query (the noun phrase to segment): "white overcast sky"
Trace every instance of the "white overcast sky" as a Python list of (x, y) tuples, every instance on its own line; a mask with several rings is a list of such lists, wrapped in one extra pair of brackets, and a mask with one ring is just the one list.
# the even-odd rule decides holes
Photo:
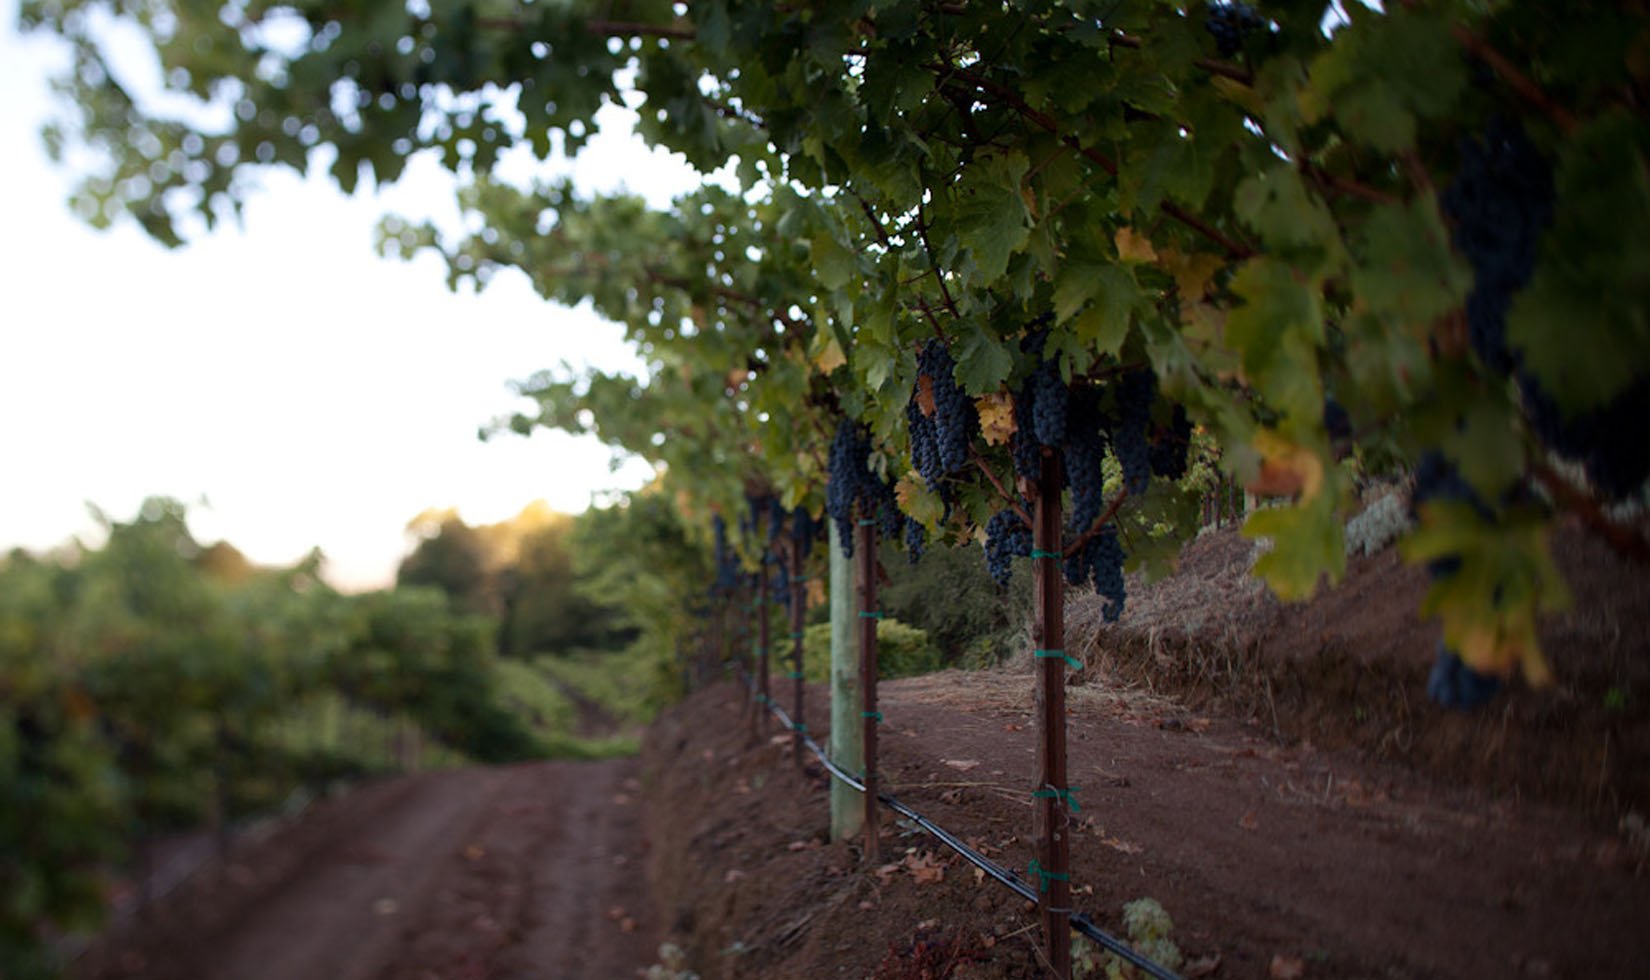
[[(519, 406), (506, 383), (564, 362), (614, 369), (635, 363), (614, 325), (537, 299), (520, 275), (500, 276), (484, 294), (450, 293), (436, 257), (407, 262), (377, 258), (372, 245), (375, 220), (387, 211), (440, 217), (454, 208), (438, 167), (415, 167), (399, 187), (346, 199), (328, 180), (271, 172), (239, 228), (225, 228), (174, 253), (153, 244), (129, 223), (100, 234), (75, 220), (66, 209), (67, 180), (49, 167), (36, 132), (48, 111), (47, 70), (60, 56), (50, 43), (15, 32), (16, 0), (0, 0), (0, 349), (0, 547), (50, 548), (76, 535), (96, 540), (87, 502), (124, 521), (152, 494), (196, 502), (191, 524), (202, 540), (228, 539), (260, 563), (287, 563), (318, 545), (329, 557), (328, 577), (347, 589), (387, 584), (407, 546), (404, 525), (424, 508), (456, 506), (472, 523), (502, 520), (536, 498), (568, 512), (583, 509), (601, 490), (636, 487), (652, 471), (635, 460), (613, 474), (605, 447), (558, 432), (478, 442), (477, 427)], [(629, 186), (660, 202), (692, 185), (690, 170), (646, 151), (634, 138), (600, 138), (573, 169), (586, 187)]]

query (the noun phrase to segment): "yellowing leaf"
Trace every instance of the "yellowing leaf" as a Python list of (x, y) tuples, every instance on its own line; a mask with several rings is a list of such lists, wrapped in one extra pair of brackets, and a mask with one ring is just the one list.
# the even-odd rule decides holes
[(1138, 235), (1130, 226), (1125, 226), (1116, 231), (1115, 240), (1119, 255), (1125, 262), (1142, 263), (1151, 263), (1157, 261), (1157, 254), (1149, 238), (1143, 235)]
[(1293, 496), (1300, 493), (1302, 502), (1310, 502), (1321, 492), (1324, 478), (1324, 467), (1322, 459), (1308, 448), (1294, 443), (1270, 429), (1261, 429), (1256, 434), (1252, 447), (1261, 458), (1259, 473), (1246, 484), (1247, 491), (1262, 496)]
[(813, 359), (815, 365), (823, 374), (829, 374), (846, 363), (846, 357), (836, 339), (832, 336), (827, 339), (822, 349), (817, 352)]
[(1226, 265), (1222, 257), (1209, 253), (1183, 253), (1167, 247), (1161, 254), (1160, 266), (1174, 277), (1183, 305), (1199, 300), (1204, 296), (1212, 277)]
[(936, 526), (944, 514), (944, 503), (937, 493), (927, 489), (923, 481), (915, 472), (907, 472), (899, 480), (894, 487), (900, 510), (926, 526)]
[(932, 418), (935, 414), (936, 408), (932, 377), (926, 374), (922, 374), (917, 378), (916, 395), (919, 408), (924, 416)]
[(989, 445), (1005, 445), (1017, 429), (1012, 398), (1005, 392), (995, 392), (980, 397), (976, 402), (982, 435)]

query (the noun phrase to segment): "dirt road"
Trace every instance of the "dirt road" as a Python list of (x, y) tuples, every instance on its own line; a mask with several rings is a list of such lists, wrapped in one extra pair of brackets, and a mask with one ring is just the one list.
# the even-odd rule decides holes
[(481, 980), (610, 980), (632, 976), (653, 960), (657, 933), (647, 889), (635, 761), (548, 763), (439, 772), (381, 782), (322, 806), (270, 839), (245, 845), (220, 872), (207, 874), (83, 961), (77, 977), (167, 980)]

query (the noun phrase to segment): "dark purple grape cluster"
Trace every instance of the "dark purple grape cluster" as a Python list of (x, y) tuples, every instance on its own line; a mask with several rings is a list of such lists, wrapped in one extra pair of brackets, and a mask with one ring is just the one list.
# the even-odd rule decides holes
[(1354, 434), (1350, 415), (1334, 397), (1326, 396), (1324, 401), (1323, 422), (1327, 434), (1332, 441), (1343, 442), (1351, 440)]
[(869, 464), (870, 444), (868, 435), (860, 423), (844, 418), (839, 425), (833, 440), (828, 461), (827, 512), (837, 526), (844, 555), (852, 556), (853, 550), (855, 504), (861, 517), (877, 520), (882, 534), (891, 537), (899, 534), (901, 518), (892, 484), (870, 471)]
[(1041, 449), (1035, 437), (1031, 405), (1033, 396), (1028, 385), (1021, 388), (1014, 398), (1015, 430), (1010, 439), (1010, 449), (1016, 476), (1029, 481), (1036, 481), (1040, 476)]
[(786, 515), (783, 505), (775, 494), (767, 497), (767, 513), (766, 540), (770, 550), (776, 542), (783, 529)]
[(1078, 552), (1065, 560), (1064, 571), (1067, 583), (1077, 587), (1091, 582), (1097, 593), (1108, 600), (1102, 611), (1103, 619), (1109, 623), (1117, 622), (1123, 610), (1126, 598), (1125, 581), (1123, 571), (1125, 557), (1115, 525), (1109, 524), (1090, 538)]
[(933, 419), (939, 460), (945, 474), (957, 473), (968, 465), (971, 439), (979, 424), (977, 411), (972, 401), (956, 382), (954, 361), (944, 344), (936, 338), (927, 342), (918, 356), (919, 375), (928, 377), (935, 408)]
[(1593, 487), (1611, 498), (1625, 498), (1641, 490), (1650, 474), (1650, 439), (1643, 434), (1646, 419), (1650, 419), (1650, 377), (1640, 377), (1602, 408), (1568, 418), (1536, 379), (1527, 372), (1520, 372), (1519, 381), (1524, 410), (1538, 438), (1555, 451), (1582, 464)]
[(1213, 0), (1208, 5), (1205, 23), (1206, 30), (1212, 35), (1221, 54), (1230, 58), (1240, 52), (1248, 35), (1263, 26), (1265, 22), (1254, 8), (1245, 3), (1222, 0)]
[(1157, 428), (1148, 453), (1151, 474), (1171, 480), (1180, 480), (1187, 473), (1193, 426), (1183, 405), (1176, 404), (1173, 408), (1169, 426)]
[(1032, 550), (1033, 537), (1031, 529), (1014, 509), (1006, 508), (994, 514), (987, 524), (985, 550), (989, 574), (999, 586), (1006, 586), (1011, 578), (1013, 557), (1028, 557)]
[(1032, 430), (1039, 446), (1058, 449), (1065, 445), (1067, 440), (1068, 389), (1053, 362), (1044, 361), (1028, 380), (1027, 388), (1031, 396), (1031, 410)]
[(919, 404), (917, 395), (914, 391), (906, 409), (910, 438), (913, 465), (930, 490), (943, 495), (947, 489), (942, 482), (946, 472), (940, 457), (936, 425), (933, 419), (923, 413)]
[(1517, 125), (1498, 118), (1487, 125), (1483, 140), (1462, 140), (1458, 170), (1440, 195), (1441, 208), (1452, 221), (1452, 242), (1474, 269), (1474, 284), (1466, 303), (1470, 342), (1477, 356), (1496, 373), (1505, 375), (1519, 365), (1519, 355), (1506, 344), (1505, 320), (1516, 293), (1530, 280), (1539, 255), (1541, 240), (1552, 218), (1554, 190), (1549, 164)]
[(1143, 494), (1148, 487), (1152, 471), (1148, 431), (1151, 421), (1151, 408), (1157, 392), (1156, 375), (1149, 369), (1129, 371), (1119, 382), (1117, 394), (1117, 419), (1111, 431), (1111, 443), (1119, 463), (1128, 492), (1134, 495)]
[[(1443, 707), (1464, 710), (1479, 706), (1491, 699), (1501, 686), (1499, 678), (1479, 673), (1466, 664), (1440, 640), (1437, 654), (1427, 685), (1428, 696)], [(1466, 502), (1485, 520), (1494, 520), (1494, 513), (1475, 490), (1460, 474), (1453, 462), (1435, 449), (1422, 454), (1415, 469), (1412, 511), (1431, 499)], [(1428, 571), (1433, 579), (1448, 578), (1461, 568), (1461, 557), (1452, 554), (1438, 557), (1428, 563)]]
[(1085, 384), (1073, 390), (1068, 399), (1067, 444), (1064, 459), (1064, 478), (1072, 493), (1071, 513), (1068, 517), (1068, 527), (1077, 532), (1085, 531), (1101, 514), (1105, 506), (1103, 465), (1106, 450), (1105, 421), (1100, 405), (1099, 391)]
[(1500, 691), (1503, 681), (1495, 675), (1479, 673), (1466, 663), (1440, 639), (1434, 663), (1429, 675), (1426, 689), (1428, 697), (1440, 706), (1454, 710), (1465, 711), (1478, 707), (1490, 701)]
[(715, 577), (712, 590), (727, 592), (737, 587), (739, 579), (739, 571), (738, 562), (729, 544), (725, 520), (718, 514), (713, 517)]
[(1556, 202), (1550, 164), (1516, 124), (1496, 118), (1489, 123), (1482, 139), (1463, 140), (1456, 175), (1441, 194), (1441, 206), (1452, 222), (1452, 241), (1473, 267), (1475, 284), (1466, 304), (1470, 340), (1476, 354), (1493, 372), (1516, 376), (1525, 415), (1538, 438), (1552, 450), (1583, 465), (1594, 488), (1607, 496), (1621, 498), (1639, 491), (1650, 476), (1650, 441), (1633, 437), (1650, 405), (1650, 379), (1640, 379), (1604, 407), (1577, 415), (1567, 415), (1505, 335), (1506, 317), (1516, 295), (1531, 279)]
[(814, 521), (811, 514), (806, 508), (798, 507), (790, 515), (790, 528), (793, 545), (798, 551), (801, 559), (805, 561), (810, 555), (813, 544), (823, 527), (822, 523)]
[(773, 584), (773, 600), (782, 607), (789, 607), (792, 599), (790, 574), (787, 563), (782, 561), (777, 561)]
[(927, 535), (925, 527), (914, 518), (905, 517), (903, 531), (908, 563), (914, 565), (920, 561), (926, 549)]

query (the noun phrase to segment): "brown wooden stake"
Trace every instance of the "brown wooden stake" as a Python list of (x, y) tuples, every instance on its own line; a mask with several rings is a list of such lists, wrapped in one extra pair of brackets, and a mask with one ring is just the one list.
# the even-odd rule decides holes
[(770, 590), (768, 563), (768, 555), (765, 551), (759, 572), (758, 599), (758, 655), (759, 661), (758, 684), (759, 689), (757, 714), (759, 719), (757, 726), (759, 734), (765, 735), (768, 730), (770, 695), (770, 653), (771, 645)]
[(803, 731), (805, 727), (804, 701), (805, 685), (803, 676), (804, 626), (807, 599), (801, 545), (793, 542), (789, 552), (790, 598), (789, 620), (792, 646), (793, 720), (796, 727), (793, 733), (793, 754), (799, 769), (804, 763)]
[(1035, 605), (1034, 635), (1037, 679), (1035, 712), (1039, 728), (1037, 785), (1034, 798), (1035, 829), (1038, 840), (1036, 865), (1030, 870), (1038, 892), (1048, 965), (1056, 980), (1071, 980), (1069, 848), (1069, 798), (1065, 714), (1065, 642), (1063, 620), (1063, 580), (1059, 555), (1062, 549), (1060, 458), (1048, 449), (1043, 450), (1035, 505), (1033, 530)]
[(859, 606), (859, 625), (864, 755), (864, 809), (865, 859), (870, 866), (879, 863), (878, 821), (878, 749), (877, 736), (880, 719), (877, 697), (877, 626), (881, 614), (877, 607), (876, 546), (877, 542), (876, 529), (872, 521), (862, 519), (859, 524), (856, 545)]

